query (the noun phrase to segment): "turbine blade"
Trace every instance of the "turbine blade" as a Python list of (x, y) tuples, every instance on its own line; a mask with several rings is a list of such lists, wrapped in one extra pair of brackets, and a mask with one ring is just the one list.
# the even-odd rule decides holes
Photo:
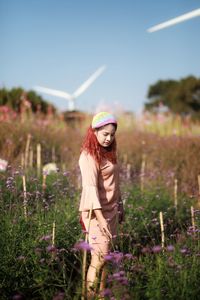
[(72, 100), (72, 95), (69, 94), (65, 92), (58, 90), (50, 89), (45, 87), (37, 86), (33, 88), (35, 89), (35, 90), (40, 92), (43, 93), (49, 94), (55, 96), (60, 97), (66, 99), (70, 101)]
[(100, 67), (95, 73), (92, 74), (94, 75), (90, 76), (88, 80), (87, 80), (74, 92), (73, 97), (75, 98), (81, 95), (95, 80), (103, 73), (106, 68), (106, 66), (104, 66)]
[(159, 24), (148, 29), (147, 31), (151, 33), (165, 28), (170, 26), (175, 25), (178, 23), (183, 22), (190, 19), (195, 17), (200, 16), (200, 8), (195, 10), (194, 10), (190, 12), (177, 17), (169, 20), (165, 22)]

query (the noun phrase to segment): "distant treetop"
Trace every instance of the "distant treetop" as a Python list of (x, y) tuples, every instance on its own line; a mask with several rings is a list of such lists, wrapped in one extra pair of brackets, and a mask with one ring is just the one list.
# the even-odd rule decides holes
[(175, 80), (160, 80), (155, 83), (149, 87), (148, 92), (148, 96), (149, 100), (145, 104), (145, 109), (150, 111), (155, 112), (159, 109), (160, 105), (161, 104), (171, 112), (176, 113), (183, 115), (189, 115), (193, 118), (200, 119), (200, 78), (196, 78), (193, 76), (189, 76), (181, 79), (179, 81)]

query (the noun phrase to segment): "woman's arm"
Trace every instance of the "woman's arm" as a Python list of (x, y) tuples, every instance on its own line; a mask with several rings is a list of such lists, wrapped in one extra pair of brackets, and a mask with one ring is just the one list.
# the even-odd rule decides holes
[(94, 212), (96, 217), (99, 224), (100, 229), (102, 232), (102, 233), (106, 235), (111, 239), (112, 237), (111, 233), (108, 227), (108, 224), (102, 213), (102, 209), (94, 209)]

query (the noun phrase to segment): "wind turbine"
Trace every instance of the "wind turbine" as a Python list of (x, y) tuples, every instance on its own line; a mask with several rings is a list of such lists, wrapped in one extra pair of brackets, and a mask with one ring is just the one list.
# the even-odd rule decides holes
[(102, 66), (96, 70), (73, 94), (70, 94), (66, 92), (58, 90), (51, 89), (46, 87), (38, 86), (36, 86), (35, 85), (34, 90), (44, 93), (63, 98), (69, 101), (69, 109), (70, 111), (74, 111), (75, 109), (75, 102), (76, 98), (80, 96), (99, 76), (103, 73), (106, 68), (106, 66)]
[(165, 28), (185, 21), (195, 17), (199, 17), (200, 15), (200, 8), (197, 9), (187, 13), (174, 18), (167, 21), (154, 26), (148, 29), (146, 30), (151, 33)]

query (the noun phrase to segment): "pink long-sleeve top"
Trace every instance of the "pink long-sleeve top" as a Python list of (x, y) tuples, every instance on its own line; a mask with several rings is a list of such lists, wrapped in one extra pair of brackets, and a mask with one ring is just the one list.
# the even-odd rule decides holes
[(103, 161), (100, 166), (91, 155), (84, 151), (80, 155), (79, 162), (82, 178), (82, 191), (79, 209), (79, 211), (88, 211), (92, 206), (92, 209), (102, 209), (102, 212), (105, 218), (108, 218), (112, 219), (117, 213), (118, 209), (118, 203), (120, 199), (119, 178), (119, 169), (118, 165), (111, 162), (107, 160)]

